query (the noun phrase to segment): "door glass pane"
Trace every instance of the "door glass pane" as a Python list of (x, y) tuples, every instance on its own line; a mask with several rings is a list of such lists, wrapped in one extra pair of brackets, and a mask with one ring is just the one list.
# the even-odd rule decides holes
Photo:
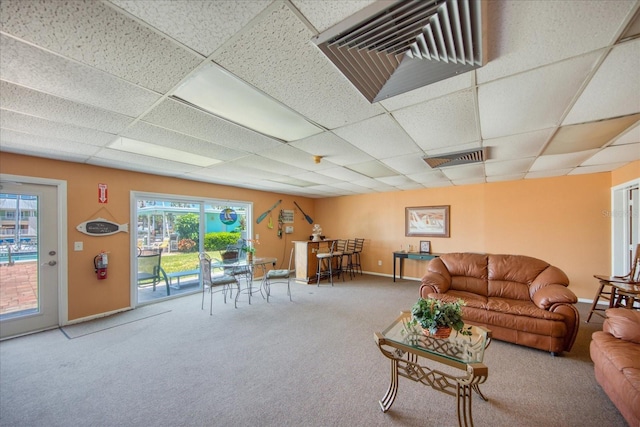
[(39, 313), (40, 307), (38, 269), (38, 196), (23, 194), (0, 193), (0, 219), (1, 223), (0, 234), (0, 319), (4, 319)]

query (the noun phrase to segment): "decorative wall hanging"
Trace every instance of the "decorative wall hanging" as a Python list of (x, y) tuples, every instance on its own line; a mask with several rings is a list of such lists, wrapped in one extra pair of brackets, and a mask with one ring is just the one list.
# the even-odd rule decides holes
[(449, 237), (449, 215), (450, 205), (444, 206), (405, 207), (405, 236), (411, 236), (438, 237)]

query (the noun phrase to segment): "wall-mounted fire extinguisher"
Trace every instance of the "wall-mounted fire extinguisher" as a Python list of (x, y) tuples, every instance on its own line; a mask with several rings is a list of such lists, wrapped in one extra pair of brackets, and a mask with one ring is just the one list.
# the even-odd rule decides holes
[(108, 261), (107, 252), (101, 251), (94, 259), (94, 265), (95, 271), (97, 275), (98, 280), (103, 280), (107, 278), (107, 271)]

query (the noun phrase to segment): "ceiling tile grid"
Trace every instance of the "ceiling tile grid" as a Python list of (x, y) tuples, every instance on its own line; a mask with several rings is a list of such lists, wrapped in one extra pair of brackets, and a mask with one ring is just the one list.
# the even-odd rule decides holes
[[(322, 197), (406, 190), (612, 171), (640, 158), (640, 37), (631, 31), (618, 43), (628, 24), (638, 26), (640, 0), (577, 2), (572, 0), (487, 2), (485, 19), (486, 63), (480, 68), (371, 104), (313, 42), (313, 37), (377, 2), (370, 0), (247, 0), (240, 1), (110, 0), (96, 1), (6, 0), (0, 6), (0, 150), (10, 152), (309, 197)], [(288, 143), (231, 122), (172, 97), (180, 84), (192, 78), (210, 60), (277, 102), (324, 129), (318, 134)], [(484, 148), (487, 156), (483, 163), (431, 169), (423, 157)], [(131, 144), (139, 144), (142, 154), (121, 151)]]

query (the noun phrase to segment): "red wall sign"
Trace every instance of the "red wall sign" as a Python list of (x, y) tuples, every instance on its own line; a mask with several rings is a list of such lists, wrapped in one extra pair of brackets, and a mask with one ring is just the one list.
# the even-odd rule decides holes
[(99, 182), (98, 187), (98, 202), (104, 204), (108, 203), (108, 191), (107, 184), (100, 184)]

